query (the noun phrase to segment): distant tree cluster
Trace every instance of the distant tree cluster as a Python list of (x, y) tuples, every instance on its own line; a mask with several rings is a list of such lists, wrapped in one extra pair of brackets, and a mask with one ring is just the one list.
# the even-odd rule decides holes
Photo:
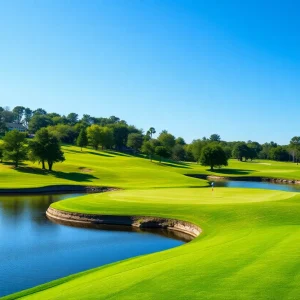
[(56, 162), (61, 162), (65, 160), (64, 155), (61, 149), (60, 143), (56, 136), (51, 133), (48, 128), (42, 128), (36, 133), (35, 138), (28, 142), (26, 138), (26, 134), (15, 130), (10, 131), (6, 133), (3, 139), (0, 149), (0, 156), (1, 160), (13, 161), (16, 169), (23, 160), (29, 159), (34, 162), (37, 161), (42, 164), (42, 168), (45, 169), (45, 162), (47, 162), (49, 171), (52, 171), (53, 165)]
[[(182, 137), (176, 137), (165, 129), (157, 134), (154, 126), (145, 132), (133, 125), (129, 125), (126, 121), (114, 116), (108, 118), (100, 117), (95, 117), (85, 114), (80, 118), (78, 114), (73, 112), (66, 115), (61, 115), (57, 113), (48, 113), (45, 109), (39, 108), (35, 110), (21, 106), (17, 106), (11, 110), (7, 107), (0, 107), (0, 134), (4, 136), (4, 144), (0, 146), (0, 160), (13, 160), (17, 164), (26, 158), (41, 163), (44, 169), (46, 162), (50, 171), (55, 162), (64, 160), (63, 155), (54, 144), (61, 145), (59, 143), (77, 145), (82, 149), (89, 146), (96, 150), (100, 149), (105, 150), (112, 149), (118, 151), (129, 152), (136, 155), (142, 153), (148, 156), (150, 160), (157, 159), (161, 162), (164, 158), (179, 161), (193, 161), (212, 168), (227, 165), (228, 159), (233, 158), (243, 161), (258, 159), (270, 159), (280, 161), (293, 161), (298, 163), (300, 156), (300, 137), (293, 137), (289, 145), (278, 145), (273, 142), (263, 144), (253, 141), (243, 141), (229, 142), (223, 141), (219, 134), (212, 134), (209, 138), (195, 139), (188, 145)], [(8, 141), (11, 137), (6, 124), (23, 124), (28, 135), (35, 136), (33, 140), (27, 143), (26, 134), (22, 133), (13, 133), (17, 146)], [(55, 152), (54, 158), (50, 157), (50, 152)], [(47, 139), (47, 148), (45, 145)]]

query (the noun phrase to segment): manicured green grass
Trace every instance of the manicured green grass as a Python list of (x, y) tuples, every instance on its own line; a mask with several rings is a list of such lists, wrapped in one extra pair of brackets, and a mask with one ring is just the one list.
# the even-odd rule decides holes
[[(0, 168), (0, 187), (40, 186), (51, 184), (79, 184), (114, 186), (126, 189), (102, 194), (94, 194), (54, 203), (53, 207), (68, 211), (103, 214), (157, 216), (174, 218), (189, 221), (201, 227), (203, 232), (199, 237), (187, 244), (170, 250), (130, 259), (68, 277), (7, 297), (13, 299), (22, 296), (26, 299), (173, 299), (298, 299), (300, 294), (300, 194), (287, 192), (250, 189), (218, 188), (212, 193), (211, 188), (191, 188), (208, 185), (205, 181), (187, 177), (182, 175), (188, 173), (209, 173), (206, 168), (193, 164), (176, 164), (162, 165), (140, 158), (100, 152), (82, 153), (75, 147), (66, 147), (67, 162), (56, 165), (56, 169), (66, 175), (58, 177), (53, 174), (38, 175), (33, 168), (30, 174), (11, 169), (7, 165)], [(215, 171), (213, 174), (247, 176), (271, 176), (287, 178), (300, 178), (300, 172), (296, 164), (270, 162), (246, 163), (230, 161), (229, 168)], [(79, 176), (90, 175), (89, 180)]]
[(193, 222), (203, 228), (203, 233), (193, 241), (183, 246), (162, 252), (135, 258), (96, 269), (92, 272), (83, 273), (76, 277), (52, 283), (53, 287), (42, 291), (49, 286), (41, 286), (21, 294), (31, 299), (192, 299), (297, 299), (300, 292), (299, 280), (300, 276), (300, 195), (286, 192), (222, 188), (216, 189), (214, 196), (209, 189), (189, 189), (134, 190), (111, 192), (103, 194), (94, 194), (55, 203), (53, 207), (65, 210), (92, 213), (130, 215), (149, 215), (176, 218)]

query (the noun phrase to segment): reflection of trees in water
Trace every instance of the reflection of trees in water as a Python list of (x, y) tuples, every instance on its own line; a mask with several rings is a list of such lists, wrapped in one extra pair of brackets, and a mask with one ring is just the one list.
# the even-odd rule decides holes
[(2, 215), (2, 219), (8, 222), (18, 222), (17, 219), (26, 218), (31, 220), (35, 223), (41, 225), (49, 225), (49, 221), (46, 217), (45, 213), (49, 206), (54, 202), (64, 199), (68, 197), (74, 196), (74, 194), (65, 195), (59, 194), (46, 194), (44, 195), (26, 195), (18, 196), (4, 195), (0, 196), (0, 214)]
[(19, 197), (11, 196), (1, 196), (0, 199), (0, 205), (2, 213), (4, 216), (5, 217), (14, 218), (18, 217), (23, 214), (25, 208), (25, 204), (24, 201), (20, 201)]

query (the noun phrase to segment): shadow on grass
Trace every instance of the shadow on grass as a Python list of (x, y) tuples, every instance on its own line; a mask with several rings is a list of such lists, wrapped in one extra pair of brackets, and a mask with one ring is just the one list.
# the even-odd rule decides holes
[(90, 182), (96, 179), (98, 179), (99, 178), (93, 175), (79, 172), (72, 172), (52, 171), (44, 170), (40, 168), (26, 167), (20, 167), (22, 168), (17, 168), (16, 171), (23, 173), (41, 175), (49, 175), (54, 177), (71, 181), (80, 182)]
[(114, 155), (110, 155), (106, 153), (100, 152), (86, 151), (88, 152), (84, 152), (86, 153), (98, 156), (107, 157), (116, 157)]
[(249, 174), (253, 172), (253, 170), (239, 169), (235, 169), (228, 168), (224, 169), (214, 169), (214, 171), (210, 171), (210, 169), (206, 170), (209, 171), (212, 173), (224, 174), (229, 175), (245, 175)]
[(159, 166), (169, 167), (180, 168), (186, 169), (190, 169), (190, 167), (184, 164), (178, 164), (174, 162), (152, 162), (155, 164)]
[(74, 172), (69, 172), (69, 173), (58, 171), (52, 171), (50, 174), (57, 178), (64, 179), (72, 181), (81, 182), (90, 182), (94, 180), (95, 179), (99, 179), (95, 176), (90, 174)]
[(103, 152), (105, 152), (105, 153), (114, 155), (115, 156), (119, 156), (129, 157), (133, 156), (125, 153), (124, 153), (111, 150), (107, 150)]

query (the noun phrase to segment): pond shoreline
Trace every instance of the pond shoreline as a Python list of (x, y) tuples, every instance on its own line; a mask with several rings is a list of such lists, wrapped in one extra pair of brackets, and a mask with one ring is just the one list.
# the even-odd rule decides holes
[(273, 178), (257, 176), (219, 176), (215, 175), (197, 174), (185, 174), (185, 176), (212, 181), (212, 180), (235, 181), (245, 181), (262, 182), (266, 182), (284, 184), (291, 184), (300, 185), (300, 180), (287, 179), (279, 178)]
[(164, 229), (181, 232), (189, 235), (195, 238), (200, 235), (202, 231), (201, 228), (189, 222), (173, 219), (164, 218), (158, 217), (136, 216), (123, 216), (105, 215), (89, 214), (73, 212), (69, 212), (55, 209), (51, 207), (49, 207), (46, 213), (47, 217), (51, 220), (56, 221), (62, 224), (68, 225), (72, 225), (76, 226), (80, 225), (84, 226), (88, 225), (96, 227), (100, 225), (109, 225), (126, 226), (130, 226), (138, 228), (155, 228)]
[(26, 188), (0, 188), (0, 195), (4, 194), (8, 195), (12, 195), (35, 194), (47, 194), (72, 193), (101, 193), (111, 191), (118, 190), (117, 188), (109, 187), (94, 186), (74, 185), (50, 185), (50, 186)]

